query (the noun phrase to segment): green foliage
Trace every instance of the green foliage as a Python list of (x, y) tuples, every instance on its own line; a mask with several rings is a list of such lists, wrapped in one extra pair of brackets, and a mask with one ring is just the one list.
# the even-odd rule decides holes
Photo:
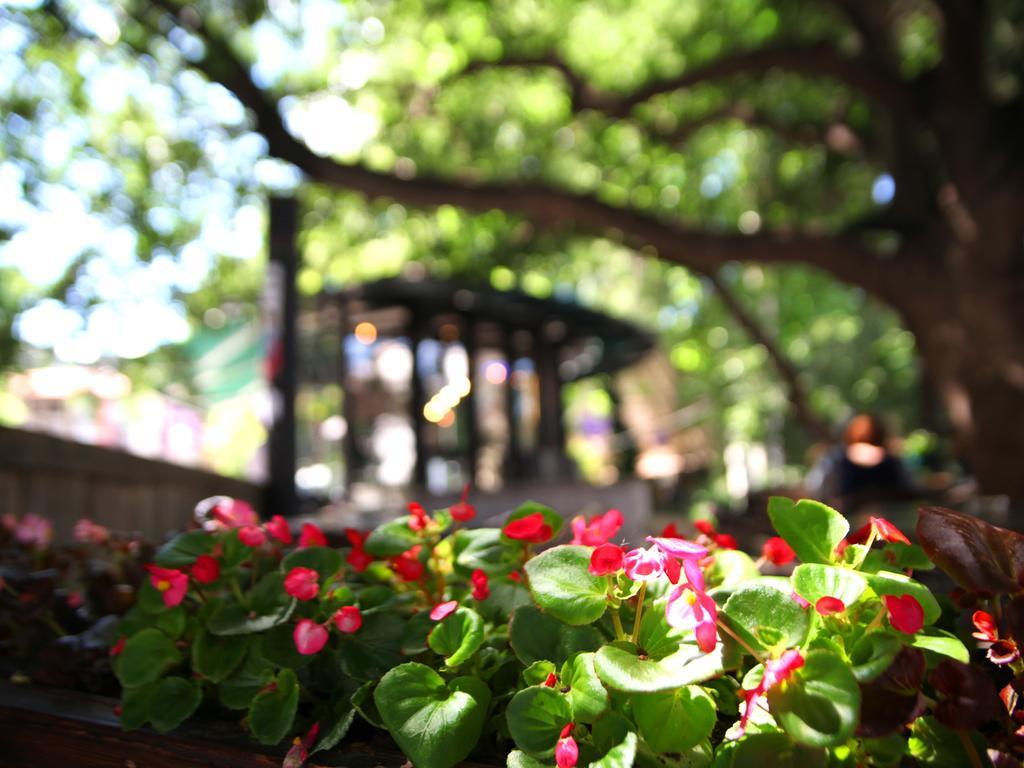
[(835, 559), (835, 550), (849, 531), (849, 524), (841, 514), (819, 502), (804, 499), (797, 502), (781, 497), (772, 497), (769, 502), (768, 514), (773, 526), (793, 549), (803, 563), (832, 563)]
[(563, 545), (546, 550), (526, 564), (531, 593), (538, 606), (559, 620), (571, 625), (580, 625), (593, 623), (603, 615), (606, 609), (607, 579), (589, 574), (590, 548), (573, 545)]

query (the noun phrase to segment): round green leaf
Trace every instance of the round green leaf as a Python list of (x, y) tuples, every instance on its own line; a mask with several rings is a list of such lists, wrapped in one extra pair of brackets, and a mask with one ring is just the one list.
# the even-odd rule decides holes
[(334, 702), (327, 714), (319, 719), (321, 726), (315, 746), (308, 752), (310, 754), (334, 748), (346, 735), (354, 719), (356, 712), (352, 705), (346, 700)]
[(417, 768), (448, 768), (464, 760), (476, 745), (485, 724), (491, 693), (484, 683), (473, 677), (458, 677), (447, 685), (435, 671), (419, 663), (406, 663), (391, 669), (381, 680), (374, 694), (374, 700), (381, 717), (395, 741)]
[(777, 731), (768, 731), (759, 733), (750, 733), (739, 740), (732, 752), (731, 768), (764, 768), (767, 764), (774, 768), (824, 768), (828, 763), (828, 753), (824, 750), (795, 743), (784, 733)]
[(575, 627), (564, 623), (542, 612), (532, 605), (516, 608), (509, 627), (510, 643), (514, 652), (525, 666), (540, 660), (548, 660), (558, 665), (562, 664), (575, 653), (596, 650), (601, 646), (601, 634), (593, 627), (587, 626)]
[(920, 630), (911, 640), (912, 646), (937, 655), (950, 657), (962, 663), (969, 663), (970, 657), (969, 651), (957, 637), (946, 631), (932, 628)]
[(747, 640), (753, 640), (755, 646), (766, 650), (791, 647), (801, 644), (806, 637), (809, 625), (808, 613), (787, 593), (767, 584), (754, 583), (741, 588), (731, 595), (723, 608), (723, 612), (733, 629), (742, 629)]
[(633, 698), (633, 713), (642, 738), (655, 752), (683, 752), (695, 746), (710, 736), (716, 721), (717, 712), (713, 698), (700, 687), (692, 685), (664, 692), (638, 695)]
[(255, 696), (273, 680), (273, 671), (266, 661), (251, 650), (242, 666), (218, 685), (218, 694), (221, 704), (230, 709), (247, 709), (251, 704)]
[(821, 597), (830, 596), (839, 599), (848, 607), (854, 604), (860, 597), (867, 585), (865, 579), (858, 573), (849, 569), (819, 564), (800, 564), (794, 570), (791, 578), (793, 591), (814, 606)]
[(935, 598), (926, 586), (902, 574), (885, 571), (879, 571), (878, 573), (866, 575), (867, 583), (878, 596), (890, 595), (899, 597), (905, 595), (912, 595), (923, 608), (925, 624), (933, 624), (941, 614), (941, 609)]
[(351, 696), (351, 702), (356, 711), (363, 719), (374, 727), (386, 731), (386, 727), (376, 706), (373, 696), (376, 686), (376, 681), (368, 681), (358, 688)]
[(779, 534), (793, 549), (803, 563), (833, 563), (835, 549), (849, 531), (849, 523), (839, 512), (819, 502), (805, 499), (795, 503), (790, 499), (782, 497), (771, 497), (768, 507), (768, 514), (773, 526)]
[(569, 701), (553, 688), (542, 686), (536, 686), (520, 690), (507, 705), (506, 716), (510, 733), (518, 748), (537, 757), (548, 757), (552, 755), (562, 729), (573, 720), (573, 712)]
[(587, 546), (564, 545), (549, 549), (528, 561), (525, 568), (529, 578), (531, 594), (539, 607), (561, 621), (573, 625), (591, 624), (605, 613), (607, 584), (606, 579), (588, 573), (591, 551)]
[(641, 693), (668, 690), (676, 687), (706, 681), (722, 671), (722, 647), (720, 643), (711, 653), (705, 654), (696, 645), (682, 644), (677, 652), (658, 660), (641, 655), (638, 648), (630, 643), (622, 641), (601, 647), (595, 657), (595, 668), (601, 680), (606, 686), (620, 691)]
[(255, 696), (249, 708), (249, 722), (254, 736), (261, 744), (276, 745), (290, 732), (297, 708), (299, 695), (299, 687), (294, 671), (283, 668), (276, 678), (275, 684), (271, 689), (262, 691)]
[(824, 650), (813, 650), (806, 653), (804, 666), (794, 671), (789, 679), (771, 688), (767, 695), (771, 714), (793, 740), (809, 746), (830, 747), (845, 743), (853, 734), (859, 721), (860, 691), (852, 671), (840, 657)]
[(520, 550), (519, 546), (514, 547), (502, 538), (501, 530), (496, 528), (482, 528), (478, 529), (461, 529), (454, 534), (455, 566), (466, 577), (478, 568), (492, 577), (502, 576), (512, 569), (511, 558), (514, 552), (517, 557)]
[[(507, 516), (506, 523), (523, 518), (536, 513), (540, 513), (544, 521), (552, 529), (552, 538), (557, 537), (564, 524), (564, 520), (559, 513), (547, 506), (534, 501), (526, 501)], [(518, 546), (522, 543), (508, 538), (501, 533), (503, 540)]]
[(180, 655), (175, 643), (159, 630), (152, 628), (142, 630), (128, 639), (121, 654), (117, 657), (116, 672), (118, 678), (124, 688), (134, 688), (157, 680), (165, 670), (180, 661)]
[(506, 761), (506, 768), (550, 768), (550, 763), (537, 759), (520, 750), (511, 750), (508, 755)]
[(179, 534), (161, 547), (157, 552), (154, 559), (157, 565), (162, 567), (179, 569), (192, 565), (200, 555), (212, 553), (216, 543), (215, 536), (200, 529)]
[(592, 723), (605, 712), (609, 704), (609, 696), (597, 674), (594, 663), (594, 653), (580, 653), (569, 659), (563, 666), (559, 676), (561, 686), (568, 689), (565, 693), (569, 700), (572, 710), (574, 722)]
[(744, 552), (737, 550), (717, 550), (714, 557), (714, 561), (705, 573), (705, 577), (708, 588), (717, 588), (728, 589), (759, 577), (761, 573), (752, 559)]
[(542, 660), (531, 663), (522, 672), (522, 678), (526, 686), (540, 685), (544, 683), (551, 674), (556, 672), (556, 666), (551, 662), (546, 660)]
[(364, 544), (365, 551), (378, 558), (392, 557), (402, 554), (420, 542), (418, 534), (409, 527), (411, 516), (403, 516), (379, 526), (371, 533)]
[(168, 677), (160, 681), (155, 687), (150, 712), (150, 721), (154, 729), (162, 733), (172, 730), (177, 727), (197, 709), (202, 700), (202, 688), (197, 682), (178, 677)]
[(338, 573), (342, 566), (342, 556), (339, 551), (325, 547), (313, 546), (295, 550), (288, 554), (281, 562), (282, 573), (286, 574), (296, 567), (303, 567), (315, 570), (319, 576), (319, 587), (323, 587)]
[(852, 671), (858, 682), (868, 682), (876, 677), (888, 668), (902, 647), (902, 642), (890, 633), (883, 631), (869, 633), (859, 638), (850, 650), (849, 655)]
[(125, 730), (135, 730), (146, 724), (149, 720), (153, 697), (157, 687), (156, 682), (135, 688), (126, 688), (122, 689), (121, 705), (122, 709), (120, 720), (121, 727)]
[(461, 607), (437, 623), (428, 636), (429, 647), (436, 653), (445, 657), (445, 664), (449, 667), (457, 667), (471, 657), (482, 646), (484, 639), (484, 621), (474, 610)]
[(236, 636), (218, 636), (203, 630), (198, 635), (194, 641), (191, 650), (193, 668), (205, 677), (216, 683), (221, 682), (240, 664), (248, 648), (248, 638)]
[(590, 768), (632, 768), (636, 756), (638, 739), (631, 723), (618, 712), (610, 711), (595, 723), (592, 730), (593, 743), (601, 758), (590, 761)]
[(284, 596), (272, 610), (264, 615), (252, 610), (232, 599), (226, 600), (218, 606), (207, 622), (207, 630), (216, 635), (237, 635), (261, 632), (283, 623), (289, 619), (296, 605), (295, 600), (282, 593)]
[(379, 679), (383, 675), (402, 661), (401, 648), (405, 622), (395, 613), (364, 614), (363, 623), (358, 631), (343, 638), (340, 647), (342, 670), (352, 678), (362, 681)]

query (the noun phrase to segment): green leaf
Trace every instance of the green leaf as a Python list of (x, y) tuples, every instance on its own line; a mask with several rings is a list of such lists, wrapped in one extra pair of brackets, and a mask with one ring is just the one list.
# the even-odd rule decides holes
[(477, 610), (487, 619), (496, 623), (506, 623), (513, 612), (524, 606), (532, 606), (533, 602), (529, 590), (520, 584), (503, 579), (491, 581), (489, 598), (477, 604)]
[(215, 635), (237, 635), (261, 632), (288, 621), (296, 605), (296, 601), (286, 595), (271, 612), (260, 614), (255, 610), (251, 611), (243, 605), (232, 599), (227, 599), (218, 606), (208, 621), (207, 630)]
[(491, 577), (503, 576), (512, 568), (511, 554), (520, 552), (519, 547), (511, 547), (502, 537), (501, 530), (496, 528), (482, 528), (478, 529), (461, 529), (454, 534), (455, 566), (466, 577), (477, 569), (481, 569)]
[(380, 558), (397, 556), (421, 542), (418, 533), (409, 528), (410, 516), (403, 516), (379, 526), (370, 534), (364, 545), (365, 550), (372, 555)]
[(400, 616), (394, 613), (364, 614), (362, 627), (355, 633), (344, 637), (341, 646), (341, 662), (343, 671), (354, 679), (362, 681), (379, 679), (383, 675), (402, 661), (401, 648), (404, 623)]
[(590, 768), (631, 768), (636, 758), (638, 738), (629, 721), (617, 712), (611, 711), (597, 721), (592, 730), (594, 746), (603, 757), (590, 762)]
[(933, 628), (926, 628), (914, 635), (910, 644), (915, 647), (931, 653), (952, 658), (965, 664), (969, 663), (970, 659), (969, 651), (961, 641), (954, 635), (946, 631)]
[(813, 650), (806, 653), (804, 665), (793, 672), (789, 679), (771, 688), (767, 695), (771, 714), (793, 740), (813, 747), (828, 747), (841, 745), (853, 735), (858, 722), (860, 702), (860, 690), (851, 670), (841, 658), (825, 650)]
[(292, 730), (292, 724), (296, 713), (299, 696), (299, 687), (294, 670), (284, 669), (276, 676), (274, 688), (257, 693), (249, 708), (249, 722), (253, 735), (261, 744), (276, 745)]
[(202, 689), (200, 683), (179, 677), (163, 678), (156, 686), (150, 711), (150, 721), (155, 730), (162, 733), (172, 730), (177, 727), (195, 712), (202, 700)]
[(659, 660), (641, 656), (637, 647), (625, 640), (601, 647), (595, 657), (595, 668), (602, 682), (610, 688), (621, 691), (640, 693), (668, 690), (676, 687), (706, 681), (722, 671), (721, 643), (710, 654), (704, 654), (696, 645), (682, 644), (678, 651)]
[(806, 637), (809, 625), (809, 614), (787, 593), (772, 586), (755, 583), (740, 588), (728, 599), (722, 611), (733, 629), (742, 629), (748, 640), (752, 640), (756, 647), (766, 650), (790, 648), (801, 644)]
[(527, 686), (540, 685), (546, 681), (549, 675), (556, 672), (555, 665), (550, 661), (542, 660), (531, 663), (522, 672), (522, 676), (523, 680)]
[(148, 615), (158, 615), (170, 610), (164, 602), (162, 593), (154, 587), (149, 578), (145, 578), (137, 590), (136, 606)]
[(566, 694), (572, 708), (574, 722), (593, 723), (609, 706), (609, 696), (596, 672), (593, 653), (580, 653), (568, 660), (563, 666), (559, 676), (562, 688), (568, 688)]
[(273, 671), (261, 657), (251, 649), (248, 655), (240, 668), (218, 685), (218, 696), (221, 704), (230, 709), (247, 709), (251, 704), (256, 694), (270, 683), (274, 679)]
[(271, 571), (262, 575), (252, 589), (249, 598), (249, 608), (258, 615), (266, 615), (273, 614), (289, 604), (292, 599), (287, 593), (284, 586), (285, 575), (278, 571)]
[[(526, 501), (508, 515), (505, 524), (540, 512), (545, 523), (551, 527), (552, 533), (552, 539), (558, 536), (564, 524), (563, 518), (552, 508), (534, 501)], [(518, 547), (520, 543), (508, 538), (501, 533), (503, 540), (509, 543), (514, 543)]]
[(506, 761), (506, 768), (550, 768), (550, 761), (539, 760), (520, 750), (511, 750), (508, 755)]
[(309, 750), (309, 754), (331, 749), (338, 745), (347, 733), (354, 719), (356, 711), (348, 701), (343, 700), (335, 702), (327, 715), (319, 720), (321, 726), (315, 746)]
[(699, 686), (692, 685), (664, 692), (633, 696), (633, 714), (642, 738), (655, 752), (683, 752), (699, 744), (710, 736), (715, 724), (717, 715), (715, 703), (711, 696)]
[(511, 699), (506, 710), (506, 716), (510, 733), (518, 748), (532, 755), (540, 757), (550, 757), (553, 753), (561, 731), (569, 723), (573, 721), (573, 714), (570, 702), (555, 689), (543, 686), (534, 686), (520, 691)]
[(185, 629), (187, 621), (187, 614), (184, 606), (178, 605), (157, 615), (155, 621), (155, 626), (172, 639), (177, 639), (181, 636)]
[(732, 751), (732, 758), (729, 768), (764, 768), (768, 764), (774, 768), (824, 768), (828, 763), (828, 754), (824, 749), (810, 747), (793, 742), (786, 734), (778, 731), (768, 731), (759, 733), (751, 733), (741, 738)]
[(877, 573), (866, 575), (867, 583), (878, 596), (888, 595), (897, 596), (910, 595), (916, 599), (922, 607), (924, 614), (924, 624), (933, 624), (941, 614), (941, 609), (935, 598), (926, 586), (904, 575), (887, 571), (881, 571)]
[(782, 497), (771, 497), (768, 507), (768, 514), (774, 528), (793, 549), (803, 563), (833, 563), (835, 549), (849, 531), (849, 523), (839, 512), (819, 502), (805, 499), (795, 503), (790, 499)]
[(373, 695), (377, 684), (376, 681), (368, 681), (361, 686), (352, 694), (351, 702), (356, 711), (365, 720), (374, 727), (386, 731), (386, 727), (376, 706)]
[(752, 559), (745, 553), (738, 550), (716, 550), (714, 557), (714, 561), (705, 573), (707, 588), (719, 588), (728, 589), (760, 577), (760, 572)]
[(194, 640), (191, 650), (192, 664), (194, 669), (205, 677), (216, 683), (223, 681), (242, 661), (248, 649), (248, 638), (235, 636), (216, 636), (203, 629)]
[(157, 683), (152, 683), (139, 687), (122, 689), (120, 726), (125, 730), (135, 730), (146, 724), (149, 720), (151, 707), (157, 687)]
[(860, 597), (867, 585), (864, 577), (850, 569), (812, 563), (798, 565), (794, 570), (791, 578), (793, 591), (814, 606), (821, 597), (830, 596), (839, 599), (848, 607), (852, 606)]
[[(911, 736), (908, 741), (910, 755), (917, 760), (918, 764), (927, 768), (960, 768), (974, 764), (971, 758), (957, 733), (943, 725), (931, 716), (921, 716), (911, 725)], [(977, 755), (985, 755), (987, 746), (977, 733), (970, 735)]]
[(281, 562), (282, 573), (286, 574), (296, 567), (303, 567), (315, 570), (319, 576), (319, 586), (322, 588), (330, 582), (338, 573), (342, 566), (342, 554), (337, 550), (325, 547), (314, 546), (295, 550), (288, 554)]
[(429, 647), (436, 653), (445, 657), (445, 664), (449, 667), (456, 667), (469, 659), (482, 646), (484, 639), (484, 621), (473, 609), (461, 607), (438, 623), (428, 637)]
[(637, 639), (637, 644), (646, 656), (658, 660), (677, 652), (689, 632), (672, 627), (668, 624), (665, 611), (667, 599), (661, 599), (656, 601), (646, 609), (642, 616), (640, 629)]
[(591, 549), (587, 547), (571, 545), (561, 545), (547, 550), (528, 561), (525, 568), (529, 578), (531, 593), (538, 606), (559, 620), (572, 625), (592, 624), (604, 614), (606, 606), (607, 579), (589, 574)]
[(179, 569), (192, 565), (200, 555), (212, 553), (216, 543), (214, 535), (201, 530), (195, 530), (180, 534), (162, 546), (157, 552), (154, 559), (155, 563), (161, 567)]
[(448, 684), (433, 670), (419, 663), (407, 663), (396, 667), (383, 676), (374, 694), (374, 701), (384, 722), (395, 741), (417, 768), (448, 768), (464, 760), (476, 745), (485, 724), (491, 692), (484, 683), (474, 677), (458, 677)]
[(857, 640), (851, 649), (849, 655), (853, 673), (858, 682), (869, 682), (887, 669), (903, 645), (900, 639), (885, 631), (876, 631), (863, 636)]
[(530, 604), (515, 610), (509, 626), (509, 638), (512, 649), (523, 664), (528, 665), (543, 659), (548, 660), (560, 666), (571, 656), (579, 652), (597, 650), (601, 645), (601, 636), (595, 628), (590, 626), (576, 627), (564, 623), (542, 612)]
[(135, 688), (152, 682), (160, 678), (165, 670), (180, 661), (180, 655), (175, 643), (159, 630), (152, 628), (147, 628), (127, 639), (124, 649), (117, 659), (116, 672), (118, 678), (124, 688)]
[(294, 635), (294, 625), (289, 622), (272, 628), (260, 634), (257, 641), (260, 655), (268, 662), (274, 666), (290, 668), (297, 671), (311, 664), (317, 657), (316, 655), (300, 654), (295, 646)]

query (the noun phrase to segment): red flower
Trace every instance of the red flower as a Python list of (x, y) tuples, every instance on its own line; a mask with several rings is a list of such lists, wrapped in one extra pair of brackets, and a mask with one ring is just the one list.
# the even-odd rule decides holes
[(80, 607), (84, 604), (84, 598), (81, 592), (73, 591), (67, 595), (66, 600), (67, 606), (73, 609), (76, 609)]
[(291, 596), (301, 601), (306, 601), (315, 598), (319, 592), (318, 572), (312, 569), (304, 567), (295, 567), (285, 577), (284, 584), (286, 592)]
[(513, 571), (508, 574), (507, 578), (516, 583), (521, 583), (522, 576), (519, 571)]
[(408, 524), (410, 529), (414, 531), (424, 530), (430, 521), (423, 506), (416, 502), (408, 502), (408, 510), (411, 516)]
[(822, 616), (828, 616), (845, 611), (846, 607), (843, 601), (835, 597), (829, 596), (822, 596), (815, 604), (815, 609), (818, 614)]
[(250, 504), (244, 501), (224, 496), (219, 496), (207, 499), (199, 503), (196, 508), (197, 517), (204, 517), (208, 514), (216, 527), (227, 529), (258, 525), (258, 517)]
[(977, 631), (971, 634), (980, 641), (979, 647), (987, 650), (987, 656), (989, 660), (998, 665), (1008, 664), (1019, 658), (1019, 650), (1013, 639), (1000, 639), (997, 626), (993, 617), (986, 612), (978, 610), (972, 616), (973, 623)]
[(266, 540), (266, 536), (261, 528), (254, 526), (248, 526), (238, 529), (238, 534), (239, 538), (244, 545), (251, 547), (260, 547)]
[(364, 546), (366, 540), (369, 534), (365, 534), (353, 528), (346, 528), (344, 534), (353, 548), (346, 558), (350, 566), (357, 572), (363, 572), (373, 562), (373, 557), (365, 551)]
[(344, 606), (336, 612), (332, 618), (338, 630), (345, 634), (350, 634), (356, 632), (362, 625), (363, 621), (361, 612), (359, 608), (355, 606)]
[(467, 502), (470, 487), (470, 483), (466, 483), (463, 489), (460, 501), (450, 506), (449, 511), (454, 520), (463, 522), (468, 521), (474, 518), (476, 514), (475, 507)]
[(634, 581), (654, 581), (660, 579), (664, 574), (673, 585), (678, 581), (680, 573), (680, 566), (677, 559), (664, 551), (655, 540), (655, 544), (646, 549), (641, 547), (633, 549), (624, 555), (623, 566), (627, 576)]
[(168, 607), (178, 606), (183, 600), (187, 590), (188, 582), (188, 576), (180, 570), (172, 569), (165, 569), (151, 564), (146, 566), (150, 574), (151, 583), (162, 595), (164, 604)]
[(734, 536), (730, 534), (716, 534), (713, 539), (715, 543), (719, 548), (726, 549), (737, 549), (738, 544)]
[(588, 524), (583, 516), (576, 516), (571, 523), (573, 534), (572, 544), (590, 546), (598, 546), (607, 542), (616, 534), (623, 524), (623, 517), (620, 511), (616, 509), (610, 509), (605, 514), (594, 516)]
[(263, 526), (268, 534), (275, 539), (285, 545), (290, 545), (293, 541), (293, 537), (287, 521), (281, 515), (275, 515)]
[(663, 538), (683, 538), (681, 534), (674, 523), (668, 523), (662, 530), (659, 536)]
[(891, 523), (883, 518), (871, 517), (870, 522), (878, 537), (888, 542), (899, 543), (910, 545), (910, 541), (902, 532)]
[(321, 625), (309, 619), (303, 619), (298, 622), (293, 633), (293, 639), (298, 653), (305, 655), (312, 655), (321, 651), (328, 639), (328, 631)]
[(697, 520), (694, 524), (697, 531), (709, 537), (714, 537), (717, 533), (717, 532), (713, 524), (705, 520)]
[(391, 566), (394, 571), (403, 581), (408, 582), (418, 581), (422, 578), (424, 571), (424, 567), (423, 563), (419, 561), (418, 556), (422, 546), (417, 545), (399, 556), (391, 559)]
[(542, 543), (548, 541), (554, 535), (551, 526), (546, 523), (542, 514), (538, 512), (507, 522), (502, 532), (510, 539), (525, 541), (531, 543)]
[(190, 571), (193, 579), (200, 584), (208, 584), (216, 582), (220, 575), (220, 567), (216, 558), (210, 555), (200, 555), (193, 564)]
[(622, 548), (613, 544), (602, 544), (592, 551), (588, 570), (592, 574), (598, 576), (614, 573), (622, 569), (625, 554)]
[(574, 725), (573, 723), (569, 723), (563, 729), (561, 733), (555, 749), (555, 757), (557, 768), (573, 768), (577, 764), (579, 753), (577, 744), (571, 735)]
[(476, 568), (471, 576), (471, 582), (473, 586), (472, 592), (472, 596), (474, 600), (482, 601), (488, 598), (490, 594), (489, 584), (489, 580), (486, 573), (482, 569)]
[(792, 562), (796, 556), (795, 552), (788, 544), (785, 540), (777, 536), (767, 540), (763, 546), (762, 553), (763, 557), (775, 565), (781, 566)]
[(890, 595), (883, 596), (891, 626), (901, 632), (908, 634), (914, 634), (922, 628), (924, 621), (924, 613), (921, 605), (912, 595), (904, 595), (899, 597)]
[(302, 524), (298, 547), (303, 548), (314, 546), (327, 546), (327, 539), (319, 527), (312, 523), (306, 523)]
[(440, 621), (455, 611), (458, 607), (458, 602), (453, 600), (437, 604), (430, 612), (430, 618), (435, 621)]
[(998, 639), (998, 631), (996, 623), (993, 617), (989, 613), (979, 610), (974, 613), (972, 617), (972, 622), (978, 631), (972, 633), (972, 636), (980, 640), (987, 641), (994, 641)]
[(110, 657), (115, 657), (121, 654), (124, 649), (126, 641), (126, 637), (124, 635), (120, 635), (116, 643), (110, 648), (109, 653)]
[(550, 672), (543, 683), (543, 686), (548, 687), (554, 687), (557, 682), (557, 678), (554, 672)]

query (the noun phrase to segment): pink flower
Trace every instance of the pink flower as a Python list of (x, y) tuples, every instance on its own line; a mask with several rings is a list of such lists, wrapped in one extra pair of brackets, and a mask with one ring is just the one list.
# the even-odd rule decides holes
[(220, 575), (220, 567), (216, 558), (210, 555), (199, 555), (191, 567), (190, 572), (193, 579), (200, 584), (209, 584), (217, 581)]
[(14, 535), (17, 541), (24, 544), (31, 545), (33, 549), (42, 550), (48, 547), (53, 537), (52, 525), (50, 521), (33, 513), (28, 513), (15, 524)]
[(126, 642), (126, 638), (124, 635), (120, 635), (116, 643), (110, 648), (109, 653), (110, 657), (115, 657), (119, 655), (123, 652)]
[(762, 555), (765, 559), (778, 566), (786, 565), (794, 560), (796, 556), (795, 552), (788, 544), (785, 540), (777, 536), (768, 539), (763, 546)]
[(666, 575), (673, 584), (678, 581), (680, 570), (679, 562), (668, 555), (656, 545), (646, 549), (642, 548), (633, 549), (624, 556), (623, 566), (627, 575), (631, 579), (635, 581), (654, 581)]
[(458, 602), (453, 600), (437, 604), (430, 612), (430, 618), (435, 621), (440, 621), (442, 620), (454, 612), (458, 607)]
[(149, 571), (152, 585), (161, 593), (165, 606), (172, 607), (179, 605), (183, 600), (187, 590), (188, 582), (188, 576), (180, 570), (163, 568), (150, 564), (145, 567)]
[(588, 569), (591, 574), (598, 576), (619, 572), (623, 566), (625, 553), (621, 547), (613, 544), (600, 544), (592, 552)]
[(306, 523), (302, 524), (298, 547), (303, 548), (314, 546), (327, 546), (327, 541), (325, 536), (319, 527), (312, 523)]
[(72, 591), (67, 595), (66, 600), (67, 606), (73, 609), (76, 609), (80, 607), (84, 604), (84, 597), (80, 591)]
[(328, 639), (328, 632), (325, 627), (309, 619), (303, 619), (298, 622), (293, 633), (293, 639), (298, 653), (305, 655), (312, 655), (318, 653), (324, 646)]
[(262, 529), (256, 526), (246, 526), (238, 529), (238, 535), (240, 540), (244, 545), (255, 548), (261, 546), (266, 540), (266, 536)]
[(265, 531), (272, 537), (284, 545), (290, 545), (293, 541), (293, 537), (287, 521), (280, 515), (274, 515), (264, 526)]
[(596, 547), (609, 541), (619, 530), (623, 523), (623, 517), (620, 511), (616, 509), (610, 509), (605, 514), (594, 516), (588, 524), (583, 516), (576, 516), (571, 523), (573, 534), (572, 544)]
[(287, 594), (301, 601), (307, 601), (316, 597), (319, 593), (318, 572), (312, 569), (304, 567), (295, 567), (285, 576), (284, 584)]
[(473, 572), (471, 576), (471, 582), (473, 586), (472, 592), (472, 596), (474, 600), (482, 601), (488, 598), (490, 594), (488, 575), (481, 569), (477, 568)]
[(707, 548), (699, 544), (679, 538), (647, 537), (647, 540), (653, 543), (666, 554), (681, 559), (700, 559), (704, 557), (708, 554)]
[(574, 723), (569, 723), (562, 730), (558, 741), (555, 748), (555, 757), (557, 768), (573, 768), (577, 764), (579, 753), (577, 744), (571, 734), (574, 727)]
[(846, 609), (845, 603), (841, 600), (835, 597), (829, 596), (822, 596), (815, 604), (815, 609), (818, 614), (822, 616), (829, 616), (834, 614), (841, 613)]
[(470, 484), (466, 483), (463, 489), (460, 501), (450, 506), (449, 511), (453, 519), (457, 521), (464, 522), (468, 521), (474, 518), (476, 514), (475, 507), (468, 503), (468, 495), (470, 488)]
[(778, 660), (769, 660), (764, 663), (764, 671), (760, 683), (752, 690), (743, 690), (745, 702), (744, 710), (740, 722), (740, 734), (744, 732), (748, 721), (752, 714), (754, 707), (762, 703), (768, 690), (786, 679), (796, 670), (804, 665), (804, 658), (798, 650), (787, 650)]
[(790, 596), (800, 607), (805, 609), (809, 607), (810, 603), (794, 591)]
[(430, 520), (423, 506), (416, 502), (408, 502), (408, 510), (410, 514), (410, 519), (408, 524), (410, 529), (414, 531), (420, 531), (426, 528)]
[(924, 613), (921, 605), (912, 595), (905, 595), (898, 597), (886, 594), (883, 598), (888, 613), (891, 626), (901, 632), (908, 634), (914, 634), (921, 629), (924, 623)]
[(201, 501), (196, 507), (195, 513), (196, 519), (204, 523), (204, 528), (221, 529), (233, 529), (248, 526), (255, 526), (259, 524), (259, 519), (251, 505), (244, 501), (225, 496), (215, 496)]
[(508, 538), (533, 543), (542, 543), (548, 541), (554, 535), (551, 526), (545, 523), (543, 514), (536, 512), (506, 523), (503, 532)]
[(308, 758), (308, 750), (315, 743), (319, 729), (319, 722), (315, 722), (310, 729), (306, 736), (302, 738), (297, 737), (294, 739), (291, 747), (287, 753), (282, 764), (282, 768), (302, 768)]
[(348, 634), (355, 633), (362, 625), (363, 621), (360, 609), (356, 606), (344, 606), (337, 611), (332, 618), (337, 629), (344, 634)]
[(356, 572), (360, 573), (365, 571), (373, 561), (373, 557), (364, 550), (365, 542), (368, 537), (368, 533), (364, 534), (357, 530), (352, 528), (346, 528), (344, 533), (352, 548), (346, 559), (349, 564)]
[(74, 539), (79, 542), (93, 544), (102, 544), (109, 540), (110, 533), (108, 529), (104, 526), (97, 524), (86, 518), (81, 518), (75, 525), (73, 531)]
[(704, 590), (703, 576), (698, 567), (687, 569), (688, 581), (676, 587), (670, 594), (666, 607), (666, 618), (670, 626), (685, 630), (693, 630), (699, 647), (705, 654), (713, 651), (717, 643), (717, 604)]
[(545, 680), (542, 685), (546, 687), (554, 687), (557, 683), (557, 678), (554, 672), (549, 672)]

